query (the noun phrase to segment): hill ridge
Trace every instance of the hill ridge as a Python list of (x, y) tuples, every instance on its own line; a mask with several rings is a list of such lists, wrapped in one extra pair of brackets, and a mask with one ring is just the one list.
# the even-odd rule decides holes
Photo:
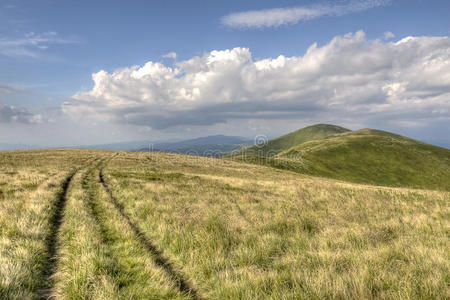
[(450, 190), (450, 150), (390, 132), (367, 128), (352, 131), (348, 130), (340, 133), (312, 137), (296, 145), (286, 147), (272, 155), (266, 155), (273, 144), (269, 141), (265, 146), (269, 148), (255, 153), (250, 153), (249, 148), (235, 156), (235, 159), (252, 163), (266, 164), (270, 166), (306, 174), (365, 184), (389, 186), (446, 190)]
[(322, 123), (308, 126), (287, 134), (281, 136), (277, 138), (265, 141), (261, 144), (247, 147), (232, 154), (235, 155), (255, 155), (251, 152), (255, 152), (259, 155), (263, 155), (267, 157), (273, 156), (293, 146), (312, 140), (324, 138), (336, 134), (346, 132), (350, 130), (340, 126)]

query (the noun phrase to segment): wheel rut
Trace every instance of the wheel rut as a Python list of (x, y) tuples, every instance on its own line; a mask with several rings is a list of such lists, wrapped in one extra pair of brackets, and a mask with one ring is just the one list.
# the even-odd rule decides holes
[[(120, 266), (119, 260), (117, 256), (111, 251), (111, 248), (115, 242), (114, 236), (111, 236), (110, 232), (103, 219), (105, 218), (103, 210), (99, 202), (98, 196), (98, 189), (96, 189), (97, 182), (94, 173), (104, 161), (101, 161), (84, 172), (86, 173), (82, 176), (81, 184), (86, 196), (85, 205), (89, 212), (91, 216), (97, 225), (100, 233), (102, 243), (106, 245), (105, 251), (107, 252), (107, 256), (111, 258), (108, 266), (104, 266), (108, 269), (108, 273), (113, 276), (116, 274), (125, 272)], [(123, 284), (119, 282), (118, 289), (122, 288)]]
[(49, 233), (45, 239), (45, 245), (47, 256), (47, 258), (43, 265), (41, 276), (43, 277), (41, 285), (38, 290), (38, 299), (47, 299), (50, 297), (52, 284), (52, 275), (56, 272), (57, 262), (58, 233), (61, 226), (67, 199), (68, 189), (73, 178), (78, 171), (78, 169), (75, 170), (71, 171), (61, 184), (61, 188), (56, 195), (56, 200), (53, 207), (53, 210), (50, 216), (49, 223), (50, 228)]
[[(45, 239), (45, 243), (46, 259), (43, 263), (41, 270), (41, 278), (42, 276), (41, 284), (36, 289), (36, 298), (41, 299), (47, 299), (51, 298), (52, 289), (54, 284), (53, 277), (57, 269), (58, 259), (58, 235), (63, 221), (64, 213), (67, 201), (67, 197), (70, 185), (76, 174), (86, 166), (81, 166), (72, 170), (61, 183), (59, 191), (57, 191), (56, 196), (49, 219), (49, 232)], [(96, 161), (99, 159), (95, 158), (84, 163), (88, 164)]]
[(99, 181), (109, 196), (112, 203), (116, 209), (133, 231), (137, 239), (152, 257), (155, 264), (166, 272), (169, 277), (176, 285), (180, 292), (193, 299), (202, 299), (199, 295), (198, 291), (194, 288), (190, 282), (185, 278), (183, 274), (175, 269), (171, 263), (163, 254), (153, 242), (148, 239), (138, 225), (125, 211), (123, 207), (114, 195), (105, 178), (103, 172), (104, 164), (100, 169), (98, 174), (99, 176)]

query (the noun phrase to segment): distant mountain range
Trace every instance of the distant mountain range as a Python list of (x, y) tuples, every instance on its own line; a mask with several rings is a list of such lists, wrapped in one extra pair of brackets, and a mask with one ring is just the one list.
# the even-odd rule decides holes
[[(155, 151), (176, 153), (198, 155), (215, 156), (251, 145), (253, 144), (253, 140), (247, 138), (236, 136), (214, 135), (198, 138), (179, 141), (148, 141), (144, 140), (94, 145), (84, 145), (69, 147), (60, 147), (63, 148), (77, 148), (98, 149), (113, 150), (136, 151)], [(44, 148), (41, 146), (28, 145), (20, 144), (14, 144), (0, 143), (0, 150), (10, 150), (27, 149)]]
[(155, 151), (194, 155), (207, 156), (219, 156), (225, 153), (233, 151), (253, 144), (253, 140), (236, 136), (214, 135), (210, 136), (197, 138), (177, 142), (155, 143), (149, 143), (144, 147), (137, 149), (140, 151)]
[(14, 144), (4, 143), (0, 143), (0, 150), (13, 150), (30, 149), (38, 148), (40, 147), (30, 145), (20, 144)]
[(225, 153), (239, 149), (253, 144), (253, 140), (247, 138), (236, 136), (214, 135), (203, 137), (179, 141), (137, 141), (106, 144), (82, 146), (76, 148), (102, 149), (113, 150), (164, 152), (205, 156), (220, 156)]

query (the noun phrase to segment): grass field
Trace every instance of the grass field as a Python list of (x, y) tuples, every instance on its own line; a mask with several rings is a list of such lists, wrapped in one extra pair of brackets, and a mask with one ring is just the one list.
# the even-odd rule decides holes
[(229, 160), (171, 154), (82, 150), (36, 150), (28, 151), (0, 152), (0, 299), (39, 299), (52, 297), (58, 299), (296, 299), (340, 298), (367, 299), (377, 298), (392, 299), (450, 299), (450, 192), (382, 187), (349, 183)]

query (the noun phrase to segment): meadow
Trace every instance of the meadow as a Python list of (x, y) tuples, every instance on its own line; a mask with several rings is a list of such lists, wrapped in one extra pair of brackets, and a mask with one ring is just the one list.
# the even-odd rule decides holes
[(450, 299), (450, 191), (364, 185), (312, 176), (269, 167), (223, 159), (173, 154), (65, 149), (0, 152), (0, 299), (7, 299), (340, 299)]

